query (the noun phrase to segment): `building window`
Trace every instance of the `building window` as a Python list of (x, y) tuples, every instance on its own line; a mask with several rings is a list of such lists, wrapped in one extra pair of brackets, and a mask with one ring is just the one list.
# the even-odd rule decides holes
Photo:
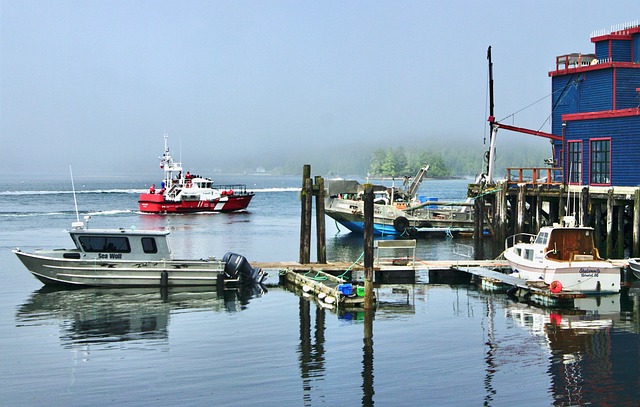
[(607, 138), (608, 139), (592, 139), (590, 142), (590, 184), (598, 184), (602, 185), (611, 183), (611, 139)]
[(581, 184), (582, 180), (582, 145), (583, 145), (581, 141), (570, 141), (567, 143), (568, 151), (568, 161), (569, 165), (568, 169), (569, 173), (569, 184)]

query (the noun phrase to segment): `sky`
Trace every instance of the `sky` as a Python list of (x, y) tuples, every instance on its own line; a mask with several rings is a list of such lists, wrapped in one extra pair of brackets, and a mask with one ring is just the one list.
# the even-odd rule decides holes
[[(223, 167), (234, 160), (247, 160), (257, 167), (279, 160), (300, 159), (301, 168), (307, 156), (331, 147), (334, 154), (358, 154), (359, 146), (391, 147), (440, 143), (482, 144), (487, 131), (487, 47), (492, 46), (496, 117), (510, 124), (550, 132), (551, 82), (547, 72), (555, 69), (555, 56), (575, 52), (594, 53), (591, 32), (640, 18), (639, 1), (446, 1), (359, 1), (337, 0), (308, 1), (250, 0), (243, 1), (81, 0), (0, 0), (0, 147), (2, 176), (69, 174), (70, 164), (76, 174), (111, 176), (158, 171), (158, 156), (162, 154), (166, 133), (173, 152), (195, 171)], [(502, 131), (497, 142), (515, 141), (524, 148), (547, 144), (549, 140)]]

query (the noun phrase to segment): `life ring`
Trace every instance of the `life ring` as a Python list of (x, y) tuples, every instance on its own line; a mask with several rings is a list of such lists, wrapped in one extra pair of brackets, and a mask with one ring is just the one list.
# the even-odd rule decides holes
[(563, 287), (560, 281), (556, 280), (552, 281), (549, 287), (550, 291), (553, 293), (557, 293), (561, 292)]
[(402, 216), (395, 218), (393, 222), (394, 229), (398, 232), (403, 233), (409, 226), (409, 222), (407, 218)]
[(187, 180), (185, 185), (188, 189), (189, 188), (193, 185), (192, 184), (191, 180)]

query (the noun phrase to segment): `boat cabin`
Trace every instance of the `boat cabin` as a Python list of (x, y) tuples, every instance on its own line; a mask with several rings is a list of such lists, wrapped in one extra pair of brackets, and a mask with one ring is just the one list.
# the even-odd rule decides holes
[(545, 247), (545, 253), (547, 253), (547, 258), (558, 261), (583, 261), (600, 260), (598, 252), (593, 243), (593, 229), (585, 227), (575, 228), (559, 228), (545, 227), (541, 229), (536, 238), (535, 243)]
[(76, 227), (69, 231), (77, 250), (64, 252), (64, 258), (77, 259), (96, 256), (97, 259), (112, 260), (169, 260), (171, 251), (167, 239), (168, 231), (139, 231), (122, 229), (87, 229), (80, 227)]

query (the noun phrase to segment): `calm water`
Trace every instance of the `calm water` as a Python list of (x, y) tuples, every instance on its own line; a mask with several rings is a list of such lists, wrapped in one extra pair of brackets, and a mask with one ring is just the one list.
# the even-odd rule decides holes
[[(337, 313), (277, 286), (277, 271), (271, 273), (267, 290), (217, 295), (214, 290), (170, 290), (166, 296), (154, 289), (103, 289), (47, 290), (27, 272), (10, 250), (17, 247), (27, 251), (37, 247), (69, 247), (71, 242), (65, 230), (76, 217), (69, 183), (0, 183), (0, 264), (5, 278), (0, 286), (0, 380), (0, 405), (279, 405), (377, 405), (381, 406), (450, 405), (637, 405), (640, 398), (640, 330), (637, 282), (627, 293), (582, 301), (575, 310), (549, 310), (517, 303), (502, 294), (495, 294), (470, 285), (436, 284), (421, 274), (417, 285), (378, 288), (380, 303), (372, 318), (373, 337), (365, 340), (365, 313)], [(76, 180), (78, 209), (82, 215), (91, 214), (92, 227), (169, 228), (175, 257), (203, 257), (235, 251), (254, 261), (295, 261), (298, 257), (299, 220), (298, 177), (246, 177), (227, 177), (220, 182), (244, 182), (257, 193), (248, 211), (242, 213), (160, 216), (137, 213), (137, 194), (144, 189), (144, 181), (128, 180), (108, 181)], [(356, 261), (362, 251), (362, 237), (351, 235), (327, 218), (327, 254), (330, 260)], [(418, 241), (417, 257), (421, 259), (453, 259), (473, 243), (469, 240), (436, 236)], [(464, 198), (467, 181), (426, 181), (421, 194), (448, 200)]]

